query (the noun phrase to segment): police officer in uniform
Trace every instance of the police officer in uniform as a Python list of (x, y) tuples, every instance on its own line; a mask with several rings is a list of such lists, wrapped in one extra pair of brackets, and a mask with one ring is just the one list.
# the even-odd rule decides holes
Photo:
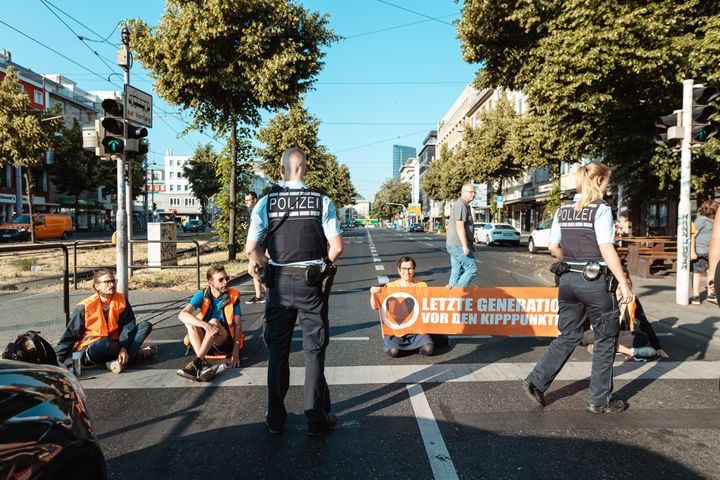
[[(559, 284), (559, 336), (554, 340), (526, 379), (522, 381), (525, 392), (541, 406), (545, 406), (544, 393), (567, 361), (582, 338), (584, 319), (589, 316), (595, 337), (587, 411), (594, 413), (619, 413), (627, 407), (624, 401), (612, 398), (613, 382), (613, 364), (619, 327), (619, 315), (618, 302), (632, 302), (634, 297), (614, 246), (614, 226), (611, 209), (603, 199), (608, 186), (611, 170), (603, 163), (591, 163), (579, 168), (577, 179), (577, 195), (572, 203), (564, 205), (556, 212), (552, 226), (549, 249), (554, 256), (565, 262)], [(616, 298), (616, 288), (619, 288), (621, 298)]]
[[(252, 212), (246, 247), (247, 255), (258, 264), (258, 270), (262, 270), (266, 291), (264, 339), (269, 351), (268, 378), (268, 406), (265, 423), (271, 433), (281, 433), (287, 416), (284, 399), (289, 387), (289, 357), (294, 326), (298, 317), (303, 333), (303, 348), (305, 360), (304, 410), (307, 418), (309, 436), (319, 436), (333, 429), (337, 421), (337, 416), (330, 414), (331, 405), (328, 386), (324, 374), (325, 351), (329, 341), (328, 291), (324, 291), (325, 275), (334, 268), (334, 263), (343, 252), (343, 243), (334, 205), (328, 196), (319, 191), (307, 188), (303, 180), (308, 172), (305, 153), (300, 148), (289, 148), (282, 155), (280, 170), (283, 184), (275, 187), (257, 203)], [(264, 239), (270, 256), (269, 260), (259, 246)]]

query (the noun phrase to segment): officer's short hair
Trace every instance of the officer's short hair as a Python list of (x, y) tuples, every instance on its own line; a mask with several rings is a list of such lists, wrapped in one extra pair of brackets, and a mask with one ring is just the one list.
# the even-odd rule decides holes
[(304, 160), (306, 160), (306, 156), (303, 150), (297, 147), (292, 147), (285, 150), (282, 155), (282, 160), (283, 164), (287, 165), (291, 157), (295, 155), (299, 155)]
[(258, 199), (258, 197), (257, 193), (253, 191), (250, 191), (245, 194), (246, 196), (250, 196), (255, 199)]
[(206, 274), (207, 280), (211, 280), (216, 273), (226, 273), (225, 268), (224, 266), (217, 264), (209, 267)]

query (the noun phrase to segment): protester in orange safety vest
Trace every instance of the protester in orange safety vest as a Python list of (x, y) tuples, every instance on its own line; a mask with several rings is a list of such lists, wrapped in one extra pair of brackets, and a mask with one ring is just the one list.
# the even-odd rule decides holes
[(151, 331), (153, 326), (147, 321), (136, 324), (135, 317), (132, 308), (123, 295), (116, 291), (116, 278), (110, 270), (102, 269), (95, 272), (93, 279), (93, 288), (96, 293), (80, 302), (74, 310), (71, 318), (56, 348), (58, 362), (70, 366), (73, 352), (81, 352), (81, 365), (86, 366), (102, 364), (115, 373), (121, 373), (127, 364), (138, 358), (146, 359), (156, 355), (157, 346), (141, 346)]
[(197, 356), (183, 368), (176, 372), (180, 376), (195, 381), (208, 381), (218, 373), (220, 365), (209, 365), (205, 358), (208, 353), (215, 352), (231, 356), (227, 366), (232, 368), (240, 366), (239, 353), (243, 345), (244, 336), (242, 330), (240, 295), (238, 291), (227, 286), (229, 279), (223, 266), (215, 265), (209, 268), (207, 272), (208, 287), (196, 293), (180, 313), (178, 318), (187, 328), (187, 340)]

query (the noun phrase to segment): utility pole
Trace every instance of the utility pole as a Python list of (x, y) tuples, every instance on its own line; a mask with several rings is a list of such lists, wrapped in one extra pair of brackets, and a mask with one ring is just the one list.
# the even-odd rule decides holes
[(683, 82), (683, 97), (682, 120), (683, 136), (681, 144), (681, 163), (680, 196), (678, 210), (678, 216), (677, 247), (678, 253), (676, 283), (676, 303), (680, 305), (688, 305), (689, 301), (688, 295), (690, 276), (690, 198), (691, 164), (692, 121), (693, 105), (693, 89), (694, 81), (686, 78)]
[[(125, 153), (117, 154), (117, 201), (116, 224), (116, 261), (117, 289), (128, 299), (128, 232), (126, 206), (126, 189), (125, 174), (126, 168)], [(118, 52), (118, 65), (124, 69), (124, 82), (127, 86), (130, 82), (129, 41), (129, 33), (127, 26), (123, 26), (121, 35), (122, 45)], [(127, 123), (123, 118), (123, 144), (126, 144), (128, 129)], [(124, 95), (123, 102), (123, 112), (127, 112), (127, 99)]]

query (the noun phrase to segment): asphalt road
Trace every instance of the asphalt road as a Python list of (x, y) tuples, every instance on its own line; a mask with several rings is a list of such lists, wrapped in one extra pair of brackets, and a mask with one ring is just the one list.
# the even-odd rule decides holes
[[(243, 305), (244, 330), (248, 335), (240, 369), (227, 370), (210, 383), (201, 385), (178, 378), (173, 372), (189, 361), (180, 342), (184, 330), (172, 314), (157, 324), (151, 339), (161, 347), (160, 357), (117, 376), (103, 370), (84, 369), (82, 381), (111, 479), (279, 478), (478, 479), (538, 478), (635, 479), (720, 478), (720, 353), (716, 345), (662, 325), (656, 328), (672, 361), (642, 363), (617, 361), (615, 391), (631, 405), (623, 414), (594, 416), (585, 411), (591, 354), (579, 347), (547, 394), (548, 406), (540, 411), (523, 393), (518, 382), (546, 350), (549, 338), (456, 338), (433, 358), (414, 356), (391, 360), (383, 351), (377, 314), (369, 308), (368, 287), (396, 277), (395, 262), (400, 255), (412, 254), (418, 262), (417, 278), (437, 287), (447, 283), (449, 262), (441, 236), (374, 229), (354, 229), (346, 232), (346, 247), (331, 300), (331, 340), (327, 353), (326, 371), (339, 427), (320, 439), (307, 437), (302, 405), (303, 358), (301, 341), (293, 341), (291, 385), (285, 402), (290, 413), (284, 434), (269, 436), (263, 424), (266, 401), (265, 377), (267, 356), (261, 337), (262, 305)], [(476, 253), (479, 270), (475, 286), (549, 286), (548, 255), (530, 255), (521, 247), (479, 246)], [(374, 246), (380, 261), (373, 261), (370, 245)], [(240, 290), (251, 293), (246, 284)]]

